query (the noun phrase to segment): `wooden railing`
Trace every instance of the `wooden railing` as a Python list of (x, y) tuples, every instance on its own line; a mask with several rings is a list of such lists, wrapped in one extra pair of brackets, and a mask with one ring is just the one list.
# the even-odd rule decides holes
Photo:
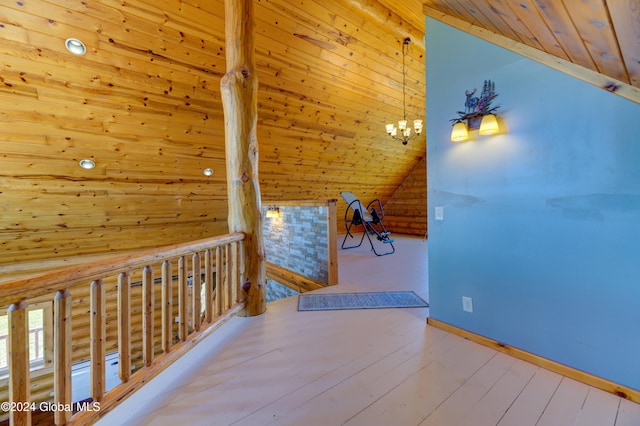
[[(31, 362), (43, 359), (44, 356), (41, 342), (44, 329), (43, 327), (39, 327), (35, 328), (29, 328), (28, 342), (33, 342), (33, 350), (28, 353)], [(8, 366), (9, 353), (8, 334), (4, 335), (0, 335), (0, 371), (7, 368)]]
[[(214, 238), (126, 255), (118, 255), (87, 264), (69, 267), (0, 283), (0, 309), (6, 308), (8, 318), (9, 372), (9, 419), (11, 425), (31, 425), (31, 411), (44, 408), (54, 412), (55, 424), (91, 424), (155, 376), (245, 306), (239, 287), (243, 233), (235, 233)], [(40, 303), (44, 301), (53, 302), (53, 401), (44, 405), (32, 402), (29, 364), (28, 311), (30, 303)], [(80, 286), (89, 293), (89, 338), (91, 397), (93, 404), (82, 405), (84, 411), (73, 414), (71, 379), (72, 352), (80, 343), (72, 340), (72, 293), (77, 293)], [(121, 384), (105, 392), (105, 354), (108, 345), (117, 345)], [(132, 276), (141, 277), (142, 304), (134, 307), (131, 302)], [(132, 312), (141, 315), (141, 339), (132, 339)], [(137, 350), (141, 351), (141, 365), (133, 374), (132, 342), (139, 340)], [(117, 315), (107, 315), (107, 301), (117, 299)], [(106, 334), (111, 319), (117, 321), (117, 335)], [(160, 304), (154, 294), (154, 282), (161, 287)], [(161, 279), (154, 280), (154, 267), (159, 267)], [(154, 327), (161, 327), (161, 333), (154, 334)]]

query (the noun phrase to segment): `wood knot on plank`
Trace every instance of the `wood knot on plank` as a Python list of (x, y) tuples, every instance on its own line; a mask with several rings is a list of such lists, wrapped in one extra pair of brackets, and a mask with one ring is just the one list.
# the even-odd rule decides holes
[(243, 292), (244, 291), (248, 293), (251, 287), (251, 282), (249, 281), (245, 281), (242, 285)]
[(629, 395), (628, 395), (624, 392), (620, 390), (615, 390), (615, 394), (620, 397), (626, 399), (630, 399)]
[(613, 82), (608, 82), (603, 86), (604, 88), (604, 89), (610, 92), (615, 93), (621, 86)]
[(242, 68), (241, 71), (242, 76), (246, 79), (250, 77), (251, 73), (250, 72), (247, 68)]
[(241, 177), (241, 181), (244, 183), (248, 182), (250, 178), (249, 177), (247, 173), (245, 171)]

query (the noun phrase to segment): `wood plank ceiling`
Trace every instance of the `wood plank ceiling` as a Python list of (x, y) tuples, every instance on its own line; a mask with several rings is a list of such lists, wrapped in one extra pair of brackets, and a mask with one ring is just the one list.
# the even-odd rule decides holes
[[(501, 0), (424, 0), (424, 14), (555, 67), (636, 102), (640, 102), (640, 3), (635, 0), (521, 0), (517, 1)], [(569, 67), (569, 63), (580, 67)]]
[[(223, 0), (95, 0), (11, 0), (0, 4), (0, 264), (162, 245), (227, 233), (226, 177), (220, 79), (225, 71)], [(421, 1), (357, 0), (255, 0), (256, 44), (259, 85), (259, 115), (260, 179), (263, 199), (273, 203), (279, 200), (339, 198), (339, 191), (351, 190), (366, 198), (389, 199), (426, 151), (424, 135), (405, 146), (385, 136), (384, 123), (402, 118), (402, 42), (405, 37), (413, 39), (406, 54), (407, 114), (410, 118), (424, 118), (424, 18)], [(82, 40), (88, 48), (84, 56), (73, 56), (63, 46), (69, 36)], [(97, 168), (86, 171), (77, 165), (84, 158), (94, 159)], [(211, 177), (203, 176), (204, 167), (215, 170)]]

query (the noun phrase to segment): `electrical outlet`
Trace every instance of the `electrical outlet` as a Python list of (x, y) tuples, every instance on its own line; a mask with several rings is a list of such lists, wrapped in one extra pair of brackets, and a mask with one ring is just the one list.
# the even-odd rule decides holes
[(462, 296), (462, 305), (463, 311), (472, 313), (473, 311), (473, 302), (471, 297)]
[(438, 221), (443, 221), (444, 219), (444, 207), (440, 206), (436, 207), (435, 208), (435, 220)]

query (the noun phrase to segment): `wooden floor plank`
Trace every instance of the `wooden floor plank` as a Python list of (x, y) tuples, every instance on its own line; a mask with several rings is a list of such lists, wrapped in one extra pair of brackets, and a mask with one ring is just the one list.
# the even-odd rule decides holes
[[(418, 370), (432, 364), (447, 352), (456, 351), (463, 341), (445, 336), (446, 341), (439, 340), (437, 345), (432, 349), (427, 350), (428, 355), (424, 356), (414, 353), (397, 353), (393, 356), (347, 377), (334, 377), (335, 384), (324, 391), (312, 388), (305, 389), (306, 401), (291, 411), (279, 416), (274, 424), (283, 425), (316, 424), (340, 424), (357, 414), (362, 408), (372, 404), (378, 399), (389, 391), (389, 388), (399, 385)], [(319, 411), (312, 407), (332, 407), (328, 410)], [(247, 425), (253, 424), (248, 421)]]
[(504, 415), (498, 422), (497, 425), (502, 426), (534, 426), (538, 421), (545, 408), (548, 404), (559, 385), (562, 379), (562, 376), (541, 368), (537, 368), (534, 375), (522, 391), (517, 396), (515, 400)]
[[(352, 384), (371, 379), (371, 375), (385, 376), (398, 379), (393, 374), (398, 365), (402, 365), (410, 360), (433, 344), (444, 349), (447, 347), (447, 343), (440, 340), (451, 336), (441, 335), (430, 335), (425, 337), (424, 341), (413, 342), (387, 353), (382, 350), (372, 351), (348, 364), (344, 365), (313, 380), (254, 412), (240, 421), (237, 425), (247, 425), (266, 424), (270, 421), (291, 422), (300, 415), (304, 418), (307, 407), (319, 404), (321, 399), (329, 395), (334, 399), (339, 387), (345, 388)], [(365, 394), (356, 389), (347, 399), (360, 398), (372, 398), (371, 393)], [(332, 405), (331, 415), (338, 415), (339, 407)], [(355, 402), (353, 406), (359, 406)]]
[(590, 388), (586, 399), (576, 421), (576, 426), (614, 426), (620, 402), (620, 398), (612, 394), (594, 388)]
[(589, 390), (589, 386), (569, 378), (563, 377), (560, 384), (548, 404), (536, 426), (574, 425), (587, 396)]
[(364, 408), (354, 417), (347, 419), (346, 425), (398, 424), (409, 425), (418, 424), (439, 406), (475, 373), (498, 354), (491, 349), (480, 347), (465, 340), (456, 351), (450, 351), (436, 363), (432, 363), (416, 372), (409, 378), (393, 388), (389, 389), (387, 393), (372, 404)]
[(460, 424), (467, 424), (477, 426), (495, 426), (509, 409), (516, 398), (529, 382), (534, 375), (537, 368), (531, 364), (520, 360), (514, 360), (510, 367), (500, 378), (474, 406), (472, 410), (468, 412)]
[(472, 376), (455, 392), (449, 397), (420, 423), (421, 426), (447, 426), (451, 424), (461, 424), (462, 420), (466, 415), (490, 390), (504, 375), (511, 367), (515, 363), (515, 359), (503, 354), (496, 354), (486, 366), (478, 371)]
[(635, 426), (640, 425), (640, 405), (625, 399), (620, 399), (617, 416), (615, 422), (615, 426)]

